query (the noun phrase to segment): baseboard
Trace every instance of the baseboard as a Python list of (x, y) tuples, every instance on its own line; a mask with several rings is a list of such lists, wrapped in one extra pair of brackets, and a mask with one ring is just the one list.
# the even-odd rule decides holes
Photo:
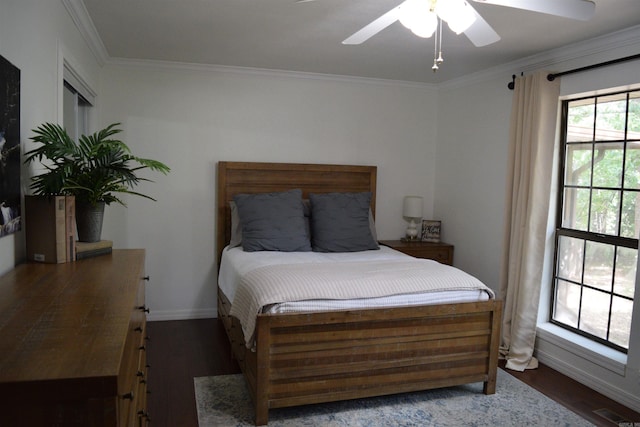
[(590, 374), (562, 360), (547, 352), (536, 349), (536, 356), (540, 362), (590, 388), (627, 407), (635, 411), (640, 412), (640, 399), (637, 397), (608, 383), (604, 382)]
[(153, 308), (147, 316), (147, 321), (157, 321), (180, 320), (212, 318), (217, 318), (217, 309), (215, 306), (214, 308), (184, 310), (153, 310)]

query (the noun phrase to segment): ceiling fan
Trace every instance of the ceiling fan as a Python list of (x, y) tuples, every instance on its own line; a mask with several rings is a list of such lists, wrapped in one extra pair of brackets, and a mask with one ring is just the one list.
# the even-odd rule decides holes
[[(473, 7), (465, 0), (405, 0), (405, 1), (370, 23), (346, 39), (342, 43), (346, 45), (357, 45), (362, 43), (399, 20), (416, 34), (421, 37), (430, 37), (437, 30), (438, 20), (447, 22), (452, 30), (458, 34), (464, 33), (473, 44), (478, 47), (485, 46), (499, 41), (500, 37)], [(595, 3), (590, 0), (472, 0), (475, 2), (510, 7), (573, 19), (587, 21), (592, 17), (595, 11)], [(412, 23), (416, 29), (410, 26)], [(406, 21), (411, 21), (408, 25)]]

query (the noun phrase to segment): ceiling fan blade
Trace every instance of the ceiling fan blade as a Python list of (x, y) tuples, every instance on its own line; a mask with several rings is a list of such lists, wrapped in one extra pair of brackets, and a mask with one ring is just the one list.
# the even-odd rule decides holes
[(342, 44), (349, 45), (357, 45), (364, 42), (379, 32), (383, 30), (399, 19), (401, 5), (392, 9), (388, 12), (381, 16), (364, 27), (343, 41)]
[(475, 15), (475, 21), (464, 33), (471, 42), (477, 47), (487, 46), (502, 39), (495, 31), (474, 8), (469, 5)]
[(532, 11), (579, 20), (586, 21), (592, 18), (595, 12), (595, 3), (590, 0), (473, 0), (479, 3), (498, 5)]

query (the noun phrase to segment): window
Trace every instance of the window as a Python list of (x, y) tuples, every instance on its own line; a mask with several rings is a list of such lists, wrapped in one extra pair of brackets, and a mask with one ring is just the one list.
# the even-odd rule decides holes
[[(62, 103), (62, 115), (59, 119), (65, 129), (73, 140), (77, 140), (79, 136), (90, 133), (90, 124), (89, 119), (93, 105), (95, 105), (96, 93), (82, 76), (66, 59), (62, 59), (60, 65), (62, 69), (62, 84), (60, 88), (60, 92)], [(64, 51), (62, 51), (59, 56), (64, 58)]]
[(563, 101), (562, 130), (563, 135), (560, 185), (557, 221), (551, 316), (551, 322), (626, 353), (629, 345), (638, 252), (638, 238), (640, 227), (640, 90)]
[(63, 125), (73, 140), (77, 140), (79, 136), (89, 133), (88, 126), (88, 122), (89, 108), (91, 107), (91, 103), (84, 98), (70, 83), (65, 80), (64, 82), (63, 103)]

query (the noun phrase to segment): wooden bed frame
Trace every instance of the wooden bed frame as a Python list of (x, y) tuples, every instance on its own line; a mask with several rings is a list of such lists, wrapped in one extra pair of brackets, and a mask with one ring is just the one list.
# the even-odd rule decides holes
[[(268, 409), (415, 391), (484, 381), (484, 394), (495, 394), (502, 304), (499, 300), (471, 303), (291, 314), (260, 314), (256, 324), (256, 351), (247, 350), (238, 319), (229, 315), (230, 301), (218, 291), (218, 315), (224, 325), (231, 342), (232, 350), (245, 376), (255, 407), (255, 425), (268, 424)], [(375, 215), (376, 167), (370, 166), (229, 162), (219, 162), (217, 178), (217, 258), (219, 263), (222, 251), (230, 239), (230, 202), (235, 194), (269, 192), (300, 188), (305, 198), (311, 193), (372, 191), (372, 209)]]

